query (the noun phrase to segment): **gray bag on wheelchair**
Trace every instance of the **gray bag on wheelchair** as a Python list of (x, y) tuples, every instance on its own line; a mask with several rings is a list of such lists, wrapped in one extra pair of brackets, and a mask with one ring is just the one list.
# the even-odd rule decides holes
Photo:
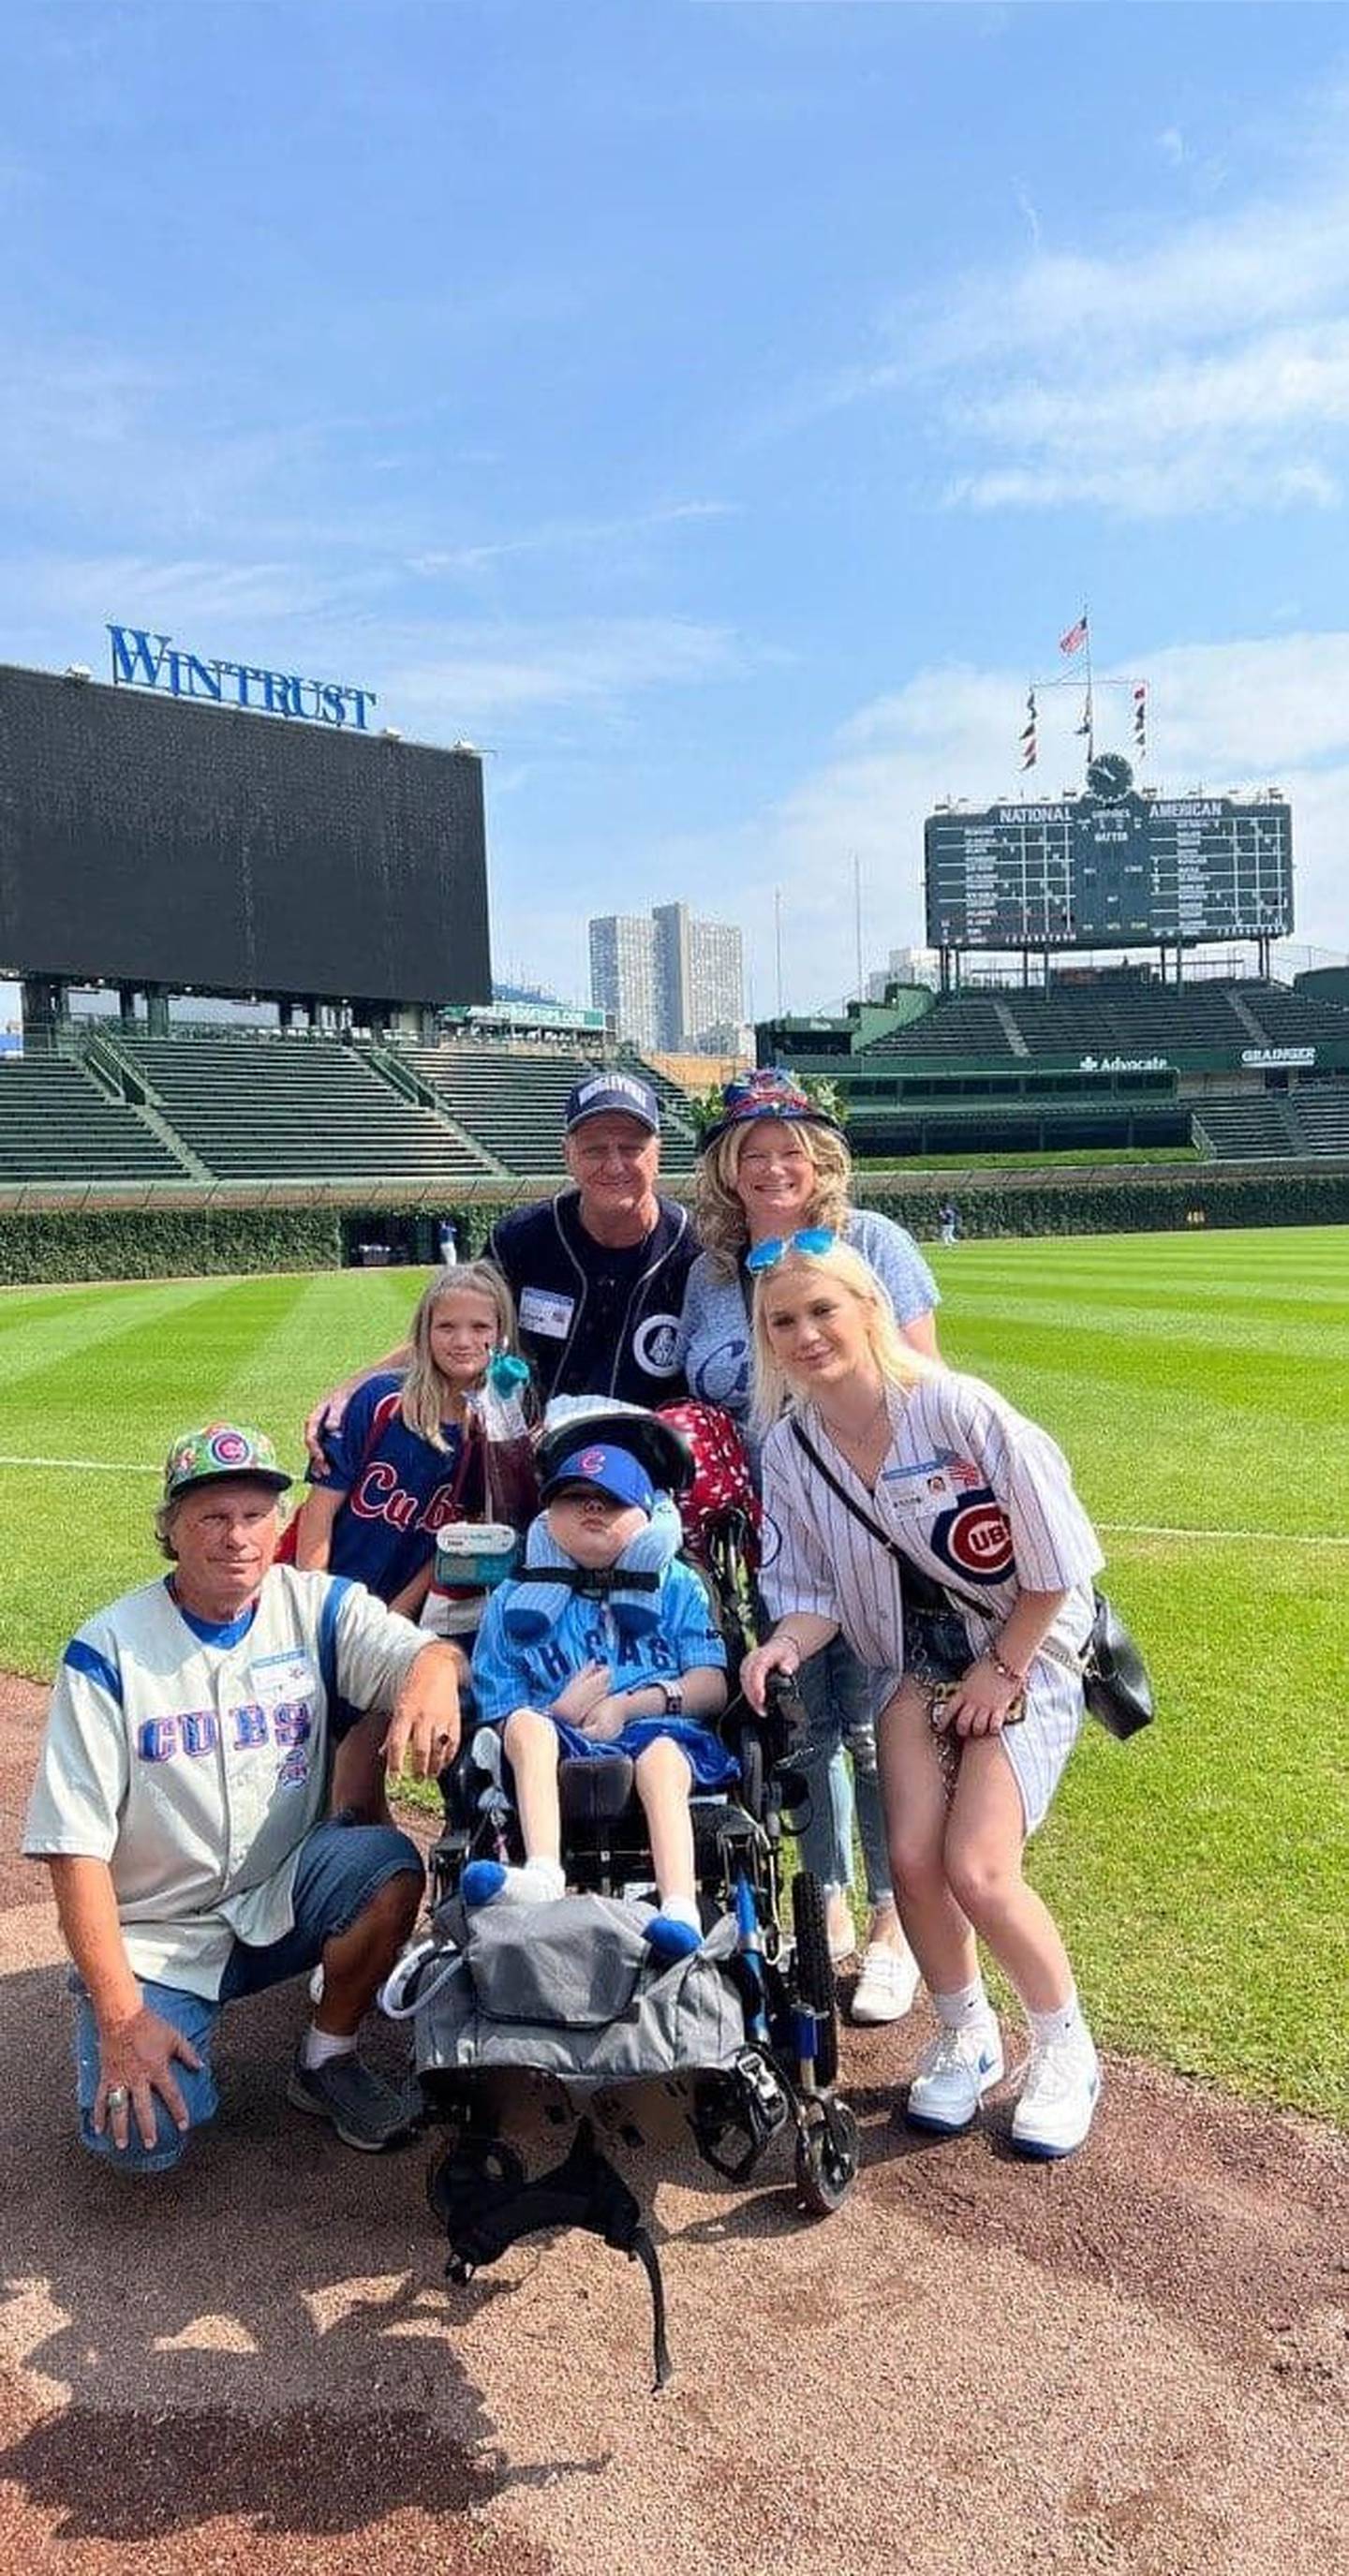
[(436, 1946), (425, 1959), (411, 1993), (417, 2072), (421, 2077), (524, 2070), (581, 2091), (728, 2068), (746, 2045), (745, 2011), (731, 1963), (738, 1953), (735, 1920), (728, 1914), (708, 1934), (700, 1950), (675, 1962), (658, 1961), (643, 1935), (644, 1913), (636, 1906), (597, 1895), (570, 1895), (539, 1907), (502, 1903), (469, 1909), (452, 1898), (435, 1917)]

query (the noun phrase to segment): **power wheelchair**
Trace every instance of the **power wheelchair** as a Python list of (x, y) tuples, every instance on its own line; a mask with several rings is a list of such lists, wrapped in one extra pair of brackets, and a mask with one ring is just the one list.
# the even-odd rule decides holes
[[(417, 2066), (427, 2115), (450, 2129), (427, 2177), (430, 2202), (450, 2241), (449, 2275), (462, 2281), (525, 2233), (567, 2224), (585, 2227), (644, 2262), (656, 2305), (657, 2385), (667, 2373), (659, 2266), (634, 2195), (595, 2142), (596, 2118), (628, 2144), (641, 2141), (640, 2100), (652, 2081), (676, 2101), (701, 2158), (728, 2182), (744, 2182), (774, 2141), (791, 2139), (796, 2201), (804, 2213), (823, 2216), (839, 2208), (859, 2170), (856, 2118), (838, 2094), (838, 2020), (823, 1887), (812, 1873), (788, 1874), (783, 1847), (806, 1793), (794, 1764), (806, 1723), (796, 1692), (779, 1678), (761, 1719), (735, 1691), (718, 1726), (740, 1774), (726, 1789), (691, 1797), (697, 1888), (706, 1948), (678, 1967), (721, 1983), (730, 1999), (730, 2037), (710, 2064), (680, 2063), (678, 2040), (651, 2073), (627, 2061), (619, 2084), (593, 2086), (584, 2057), (573, 2068), (550, 2047), (544, 2060), (558, 2116), (579, 2121), (564, 2163), (530, 2183), (518, 2150), (503, 2135), (495, 2086), (483, 2080), (482, 2062), (449, 2063), (436, 2038), (436, 1979), (467, 1945), (470, 1974), (476, 1920), (456, 1895), (464, 1864), (479, 1856), (518, 1861), (522, 1850), (496, 1730), (468, 1728), (459, 1758), (440, 1775), (444, 1824), (428, 1858), (434, 1937), (403, 1986), (398, 2010), (414, 2021)], [(654, 1896), (650, 1855), (629, 1757), (617, 1752), (559, 1764), (567, 1887), (622, 1916)], [(696, 1516), (697, 1558), (728, 1652), (731, 1677), (753, 1640), (752, 1525), (739, 1506)], [(585, 1437), (635, 1448), (655, 1486), (680, 1500), (694, 1475), (689, 1441), (661, 1416), (597, 1409), (585, 1417)], [(576, 1443), (575, 1417), (544, 1433), (537, 1458), (542, 1481)], [(496, 2031), (498, 2063), (515, 2042)], [(521, 2040), (520, 2068), (538, 2066)], [(606, 1580), (577, 1572), (577, 1588)]]

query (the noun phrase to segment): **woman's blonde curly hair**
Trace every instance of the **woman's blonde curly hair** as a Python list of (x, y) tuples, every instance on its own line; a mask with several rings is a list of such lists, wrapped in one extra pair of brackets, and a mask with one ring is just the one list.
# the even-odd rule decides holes
[(850, 1213), (851, 1158), (843, 1138), (826, 1125), (807, 1119), (780, 1120), (767, 1116), (734, 1124), (705, 1151), (698, 1165), (693, 1203), (694, 1221), (702, 1248), (709, 1256), (714, 1272), (721, 1277), (735, 1277), (750, 1240), (745, 1211), (734, 1186), (744, 1142), (757, 1125), (790, 1125), (808, 1153), (815, 1172), (815, 1189), (797, 1221), (803, 1227), (821, 1227), (841, 1235)]

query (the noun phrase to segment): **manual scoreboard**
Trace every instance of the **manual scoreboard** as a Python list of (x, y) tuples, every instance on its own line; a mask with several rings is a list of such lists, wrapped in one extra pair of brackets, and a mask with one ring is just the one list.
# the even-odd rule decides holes
[(1241, 802), (1227, 797), (1141, 795), (1133, 789), (1127, 761), (1106, 753), (1091, 764), (1085, 793), (1056, 802), (1004, 802), (979, 813), (940, 811), (925, 820), (926, 936), (939, 950), (1170, 945), (1285, 937), (1293, 927), (1291, 817), (1287, 803), (1271, 795)]

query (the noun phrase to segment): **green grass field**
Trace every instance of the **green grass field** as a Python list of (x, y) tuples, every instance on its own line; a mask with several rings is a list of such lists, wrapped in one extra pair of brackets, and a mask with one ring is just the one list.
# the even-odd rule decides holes
[[(942, 1344), (950, 1362), (988, 1377), (1064, 1442), (1109, 1556), (1108, 1585), (1147, 1647), (1159, 1693), (1159, 1724), (1125, 1748), (1090, 1726), (1033, 1856), (1034, 1875), (1060, 1913), (1102, 2038), (1254, 2094), (1349, 2122), (1349, 1792), (1346, 1715), (1349, 1687), (1349, 1232), (1331, 1229), (964, 1244), (932, 1255), (943, 1291)], [(402, 1271), (0, 1293), (0, 1546), (9, 1569), (0, 1610), (0, 1665), (42, 1675), (84, 1613), (155, 1569), (148, 1532), (157, 1461), (177, 1429), (214, 1413), (238, 1413), (269, 1428), (294, 1466), (305, 1405), (331, 1378), (400, 1337), (421, 1279)]]

